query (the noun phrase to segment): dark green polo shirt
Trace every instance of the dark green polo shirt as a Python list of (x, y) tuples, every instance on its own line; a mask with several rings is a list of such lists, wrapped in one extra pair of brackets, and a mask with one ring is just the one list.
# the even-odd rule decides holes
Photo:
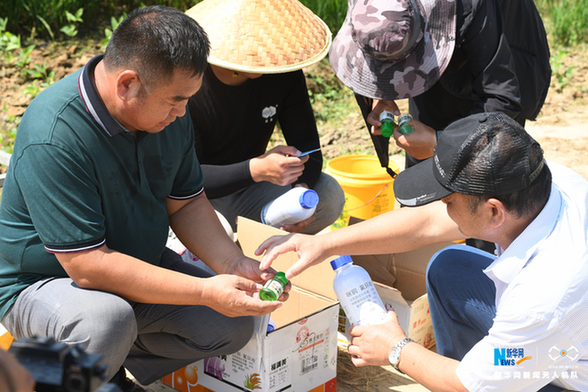
[(202, 192), (202, 171), (195, 155), (193, 126), (189, 114), (178, 119), (156, 135), (140, 131), (137, 135), (124, 129), (108, 112), (93, 86), (93, 71), (102, 56), (97, 56), (82, 69), (43, 91), (28, 107), (19, 126), (0, 204), (0, 319), (4, 315), (19, 293), (29, 285), (47, 276), (67, 276), (53, 253), (85, 251), (106, 244), (109, 248), (158, 265), (168, 237), (169, 220), (164, 201), (166, 197), (185, 199), (194, 197)]

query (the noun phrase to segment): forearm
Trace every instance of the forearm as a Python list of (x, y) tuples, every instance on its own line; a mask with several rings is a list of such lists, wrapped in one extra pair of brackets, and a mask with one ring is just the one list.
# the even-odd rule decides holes
[(170, 225), (178, 238), (192, 253), (196, 255), (216, 272), (220, 274), (225, 273), (230, 269), (230, 266), (235, 259), (242, 257), (242, 253), (232, 240), (226, 233), (219, 220), (215, 212), (205, 195), (201, 195), (188, 203), (176, 212), (170, 215)]
[(242, 189), (250, 186), (255, 183), (251, 175), (249, 168), (249, 161), (225, 165), (201, 165), (203, 171), (204, 181), (204, 188), (209, 198), (217, 198), (229, 195)]
[(435, 202), (422, 207), (410, 208), (400, 208), (347, 227), (327, 233), (325, 238), (320, 239), (328, 249), (329, 256), (333, 255), (348, 254), (352, 255), (398, 253), (416, 249), (428, 245), (439, 242), (457, 240), (463, 238), (456, 225), (447, 215), (445, 205), (440, 202)]
[(407, 344), (402, 350), (399, 366), (400, 370), (414, 379), (426, 388), (434, 392), (467, 391), (457, 376), (456, 372), (459, 362), (455, 360), (442, 356), (416, 343)]
[(145, 303), (172, 304), (201, 304), (202, 291), (204, 280), (153, 265), (133, 257), (102, 246), (97, 249), (72, 255), (68, 254), (60, 254), (56, 255), (66, 271), (76, 284), (83, 288), (111, 292), (129, 300)]

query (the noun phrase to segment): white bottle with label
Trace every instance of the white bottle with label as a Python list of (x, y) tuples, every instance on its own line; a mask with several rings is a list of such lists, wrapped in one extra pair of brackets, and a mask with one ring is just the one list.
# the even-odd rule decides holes
[(360, 266), (354, 265), (350, 256), (343, 255), (331, 261), (331, 265), (336, 274), (333, 283), (334, 290), (347, 317), (351, 326), (380, 324), (385, 321), (387, 312), (368, 272)]
[(298, 223), (311, 217), (314, 213), (319, 200), (318, 194), (313, 190), (302, 187), (295, 187), (264, 206), (261, 212), (261, 220), (264, 224), (279, 228), (285, 225)]

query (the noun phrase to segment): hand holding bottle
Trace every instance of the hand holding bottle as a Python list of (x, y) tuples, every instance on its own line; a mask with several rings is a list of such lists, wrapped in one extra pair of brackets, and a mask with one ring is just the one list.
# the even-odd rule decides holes
[(395, 101), (389, 100), (374, 100), (372, 110), (367, 117), (367, 122), (372, 125), (371, 134), (382, 134), (382, 129), (381, 131), (382, 123), (380, 117), (383, 111), (388, 111), (395, 116), (397, 116), (401, 114)]
[(414, 158), (421, 159), (426, 159), (433, 156), (437, 141), (436, 131), (432, 128), (417, 120), (411, 120), (410, 125), (414, 126), (414, 131), (409, 134), (404, 135), (399, 131), (394, 133), (394, 138), (398, 147), (403, 149)]

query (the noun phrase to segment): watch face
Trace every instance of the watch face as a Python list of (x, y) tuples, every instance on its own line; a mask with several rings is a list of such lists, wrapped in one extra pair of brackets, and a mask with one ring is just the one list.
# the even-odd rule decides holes
[(389, 362), (395, 369), (398, 364), (399, 360), (399, 355), (400, 351), (397, 345), (390, 351), (389, 356)]
[(397, 343), (392, 349), (389, 354), (388, 358), (390, 363), (396, 370), (401, 371), (398, 369), (398, 365), (400, 361), (400, 354), (402, 349), (406, 344), (410, 342), (414, 342), (415, 341), (409, 338), (404, 338), (404, 339)]

